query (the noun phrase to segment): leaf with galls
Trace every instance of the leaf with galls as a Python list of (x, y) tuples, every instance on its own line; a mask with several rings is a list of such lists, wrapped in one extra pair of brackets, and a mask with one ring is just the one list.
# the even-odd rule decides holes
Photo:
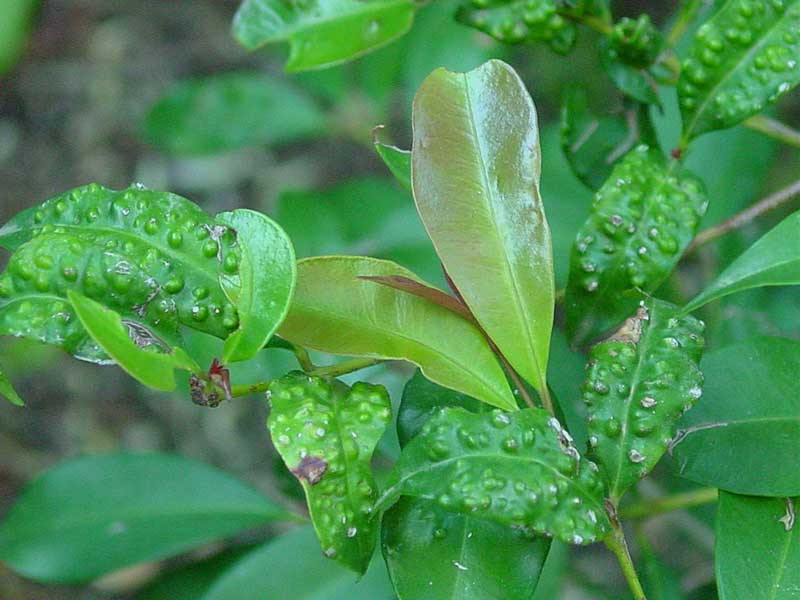
[(298, 479), (304, 488), (311, 518), (325, 555), (360, 573), (366, 570), (377, 542), (378, 520), (372, 518), (373, 503), (378, 494), (370, 463), (375, 447), (391, 419), (391, 403), (384, 387), (360, 382), (349, 387), (340, 382), (294, 372), (271, 382), (268, 394), (271, 410), (267, 425), (276, 448), (289, 469)]
[(695, 403), (702, 394), (703, 376), (698, 365), (704, 344), (702, 322), (690, 316), (678, 316), (677, 306), (651, 298), (640, 305), (635, 315), (629, 318), (609, 339), (594, 346), (590, 353), (583, 397), (588, 405), (588, 421), (590, 452), (600, 466), (609, 488), (610, 498), (615, 504), (627, 489), (652, 470), (668, 448), (678, 418)]
[(580, 456), (570, 437), (557, 420), (541, 409), (527, 409), (511, 413), (496, 411), (476, 415), (459, 408), (444, 408), (429, 420), (418, 435), (404, 449), (389, 479), (387, 488), (375, 507), (383, 511), (404, 495), (436, 501), (443, 509), (555, 537), (572, 544), (585, 544), (603, 539), (610, 528), (603, 501), (604, 487), (595, 464)]
[(619, 325), (623, 319), (635, 311), (638, 299), (631, 291), (638, 289), (651, 294), (670, 273), (695, 234), (707, 207), (707, 200), (700, 180), (680, 167), (677, 161), (668, 161), (659, 153), (643, 145), (629, 153), (613, 170), (610, 177), (595, 196), (590, 216), (578, 233), (572, 251), (566, 298), (567, 331), (573, 345), (583, 345)]

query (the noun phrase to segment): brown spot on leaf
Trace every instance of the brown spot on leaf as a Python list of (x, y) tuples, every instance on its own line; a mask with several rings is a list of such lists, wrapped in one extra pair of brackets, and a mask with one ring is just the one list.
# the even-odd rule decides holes
[(312, 486), (320, 482), (328, 468), (328, 463), (324, 460), (318, 457), (310, 456), (305, 456), (297, 466), (290, 471), (300, 480), (304, 479)]
[(637, 344), (641, 338), (643, 326), (643, 322), (649, 320), (649, 314), (645, 306), (639, 306), (635, 314), (627, 319), (608, 339), (608, 341), (617, 341), (630, 344)]

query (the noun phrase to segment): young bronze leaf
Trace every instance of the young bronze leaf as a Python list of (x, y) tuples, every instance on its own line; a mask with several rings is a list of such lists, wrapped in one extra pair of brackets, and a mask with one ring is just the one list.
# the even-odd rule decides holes
[(595, 464), (580, 456), (568, 434), (557, 420), (541, 409), (527, 409), (511, 413), (496, 411), (476, 415), (460, 408), (445, 408), (428, 421), (419, 434), (404, 449), (387, 483), (387, 487), (377, 504), (378, 509), (386, 509), (404, 495), (436, 501), (442, 509), (528, 530), (535, 533), (554, 536), (569, 543), (584, 544), (603, 539), (610, 528), (603, 502), (604, 487)]
[(591, 455), (596, 459), (607, 482), (611, 500), (616, 503), (628, 488), (652, 470), (666, 451), (675, 432), (675, 425), (681, 414), (690, 408), (702, 394), (703, 377), (698, 365), (703, 347), (703, 323), (690, 316), (678, 317), (678, 308), (654, 298), (640, 304), (635, 316), (631, 317), (609, 339), (594, 346), (590, 353), (587, 377), (583, 393), (589, 411), (588, 424)]
[(628, 154), (614, 169), (610, 177), (595, 196), (590, 216), (578, 233), (572, 251), (566, 297), (567, 331), (573, 345), (583, 345), (610, 330), (635, 311), (638, 300), (630, 291), (636, 289), (652, 293), (670, 273), (695, 234), (708, 205), (700, 180), (682, 169), (676, 161), (667, 162), (660, 154), (642, 145)]
[(311, 517), (325, 555), (360, 573), (364, 573), (372, 556), (377, 539), (378, 520), (372, 518), (372, 506), (377, 495), (377, 488), (372, 474), (370, 462), (375, 447), (391, 419), (391, 404), (386, 390), (381, 386), (359, 383), (350, 388), (335, 380), (328, 380), (295, 372), (272, 382), (268, 392), (271, 408), (268, 425), (273, 442), (287, 466), (301, 483), (305, 491)]
[(290, 52), (286, 67), (286, 71), (298, 71), (328, 67), (354, 59), (388, 43), (407, 32), (411, 26), (416, 6), (412, 0), (312, 0), (308, 2), (286, 2), (282, 0), (244, 0), (234, 18), (233, 35), (247, 50), (255, 50), (266, 44), (287, 41), (290, 45)]
[(288, 315), (278, 331), (282, 337), (298, 345), (334, 354), (375, 357), (407, 360), (419, 366), (431, 380), (506, 410), (515, 410), (517, 406), (501, 367), (478, 328), (462, 317), (426, 299), (362, 278), (367, 277), (401, 277), (418, 280), (414, 274), (393, 262), (362, 257), (332, 256), (307, 259), (298, 262), (298, 280), (294, 298)]
[(800, 37), (797, 33), (800, 22), (800, 0), (755, 1), (747, 0), (728, 0), (720, 10), (698, 30), (688, 55), (682, 66), (678, 90), (683, 121), (684, 137), (688, 140), (708, 131), (730, 127), (759, 112), (800, 82), (800, 69), (797, 64), (800, 53)]
[(524, 85), (512, 68), (495, 59), (468, 73), (454, 73), (441, 68), (433, 72), (421, 86), (414, 101), (412, 165), (413, 191), (419, 213), (446, 270), (479, 323), (516, 370), (540, 392), (546, 389), (546, 375), (554, 302), (553, 262), (550, 233), (539, 192), (540, 165), (541, 161), (536, 109)]
[[(238, 283), (240, 253), (234, 232), (227, 226), (217, 221), (190, 201), (174, 194), (149, 190), (136, 186), (120, 191), (109, 190), (94, 183), (63, 194), (18, 214), (0, 230), (0, 244), (14, 251), (22, 244), (41, 232), (72, 234), (97, 243), (123, 257), (129, 269), (140, 270), (149, 275), (154, 287), (168, 295), (167, 301), (183, 324), (223, 339), (239, 326), (235, 308), (220, 287), (219, 279), (222, 275), (234, 284)], [(120, 263), (120, 279), (126, 277), (125, 266)]]

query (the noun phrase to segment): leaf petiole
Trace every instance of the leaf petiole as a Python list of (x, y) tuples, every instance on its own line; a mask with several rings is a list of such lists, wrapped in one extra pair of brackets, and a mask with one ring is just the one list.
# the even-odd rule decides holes
[(617, 558), (626, 580), (635, 600), (646, 600), (646, 596), (640, 582), (630, 555), (624, 533), (619, 522), (612, 518), (613, 531), (605, 540), (605, 544)]

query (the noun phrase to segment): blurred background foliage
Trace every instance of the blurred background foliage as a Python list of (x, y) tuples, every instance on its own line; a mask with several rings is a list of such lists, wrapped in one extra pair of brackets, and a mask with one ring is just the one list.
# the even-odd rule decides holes
[[(229, 35), (236, 0), (48, 0), (0, 0), (0, 223), (22, 209), (91, 180), (116, 189), (134, 182), (184, 195), (213, 213), (242, 206), (263, 210), (278, 220), (292, 237), (299, 257), (331, 253), (366, 254), (394, 259), (438, 285), (442, 274), (407, 191), (395, 182), (373, 149), (372, 128), (382, 123), (381, 140), (409, 148), (411, 99), (424, 77), (435, 67), (469, 70), (489, 58), (502, 58), (518, 69), (538, 105), (543, 149), (543, 196), (553, 234), (559, 288), (565, 284), (570, 245), (587, 214), (592, 192), (572, 174), (560, 148), (558, 111), (569, 86), (582, 87), (595, 114), (620, 115), (624, 103), (599, 65), (596, 35), (582, 30), (576, 51), (566, 59), (541, 46), (508, 47), (453, 21), (454, 2), (439, 0), (420, 10), (409, 35), (351, 64), (316, 72), (285, 75), (281, 47), (248, 54)], [(186, 392), (173, 397), (148, 391), (117, 370), (79, 363), (52, 349), (28, 343), (1, 340), (0, 359), (29, 405), (21, 410), (4, 404), (0, 421), (0, 513), (9, 506), (23, 484), (47, 466), (76, 455), (117, 450), (161, 450), (203, 460), (242, 477), (274, 497), (292, 502), (298, 491), (269, 446), (263, 402), (244, 399), (212, 411), (192, 405)], [(742, 127), (705, 136), (694, 144), (686, 164), (706, 182), (711, 204), (704, 226), (713, 225), (797, 177), (800, 154)], [(712, 582), (713, 508), (652, 518), (643, 529), (664, 565), (644, 546), (645, 576), (689, 589), (691, 598), (707, 598)], [(756, 334), (779, 334), (800, 339), (800, 293), (792, 287), (759, 289), (707, 307), (710, 345), (717, 346)], [(614, 598), (619, 590), (602, 588), (615, 571), (611, 557), (590, 548), (567, 553), (560, 548), (553, 552), (540, 598), (554, 598), (553, 586), (564, 583), (565, 598)], [(130, 590), (153, 578), (161, 567), (149, 564), (105, 579), (88, 589), (37, 587), (0, 568), (0, 598), (36, 600), (132, 598)], [(692, 256), (665, 286), (666, 296), (686, 300), (791, 206)], [(568, 417), (581, 412), (578, 391), (583, 375), (583, 358), (569, 351), (562, 332), (555, 332), (551, 381)], [(271, 350), (233, 370), (235, 382), (264, 380), (295, 367), (292, 358), (282, 350)], [(659, 139), (666, 150), (676, 145), (681, 122), (672, 88), (661, 99), (664, 109), (651, 108)], [(678, 3), (632, 0), (614, 3), (614, 17), (648, 12), (662, 26)], [(358, 376), (387, 385), (395, 400), (410, 371), (400, 365), (378, 366)], [(644, 495), (682, 487), (666, 463), (639, 491)], [(800, 123), (800, 104), (795, 93), (775, 110), (789, 124)], [(219, 342), (196, 333), (194, 341), (210, 362), (219, 351)], [(387, 456), (397, 453), (391, 434), (381, 446)]]

